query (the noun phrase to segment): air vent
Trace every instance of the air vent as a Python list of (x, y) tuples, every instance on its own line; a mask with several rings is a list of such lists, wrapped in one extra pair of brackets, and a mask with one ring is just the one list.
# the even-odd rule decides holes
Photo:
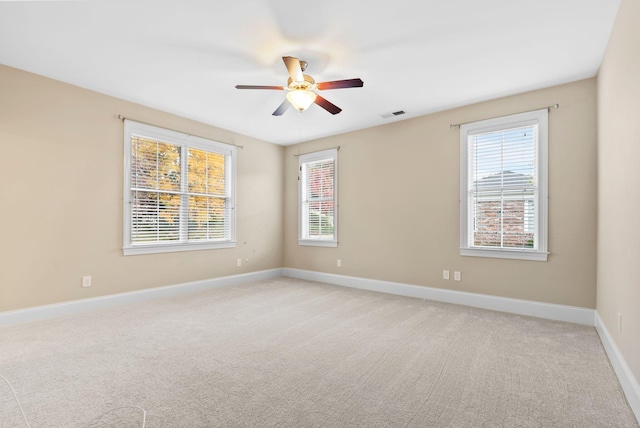
[(386, 119), (389, 118), (406, 114), (407, 113), (403, 110), (398, 110), (400, 111), (391, 112), (393, 113), (382, 114), (381, 117)]

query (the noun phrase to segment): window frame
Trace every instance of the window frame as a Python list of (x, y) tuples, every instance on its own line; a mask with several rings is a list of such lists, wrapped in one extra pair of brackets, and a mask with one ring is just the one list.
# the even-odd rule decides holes
[[(299, 173), (298, 178), (298, 244), (303, 246), (338, 247), (338, 148), (333, 148), (314, 152), (298, 156), (298, 169)], [(304, 226), (305, 222), (304, 215), (304, 193), (303, 184), (304, 180), (303, 173), (303, 164), (325, 160), (332, 159), (334, 163), (333, 174), (333, 225), (334, 231), (332, 239), (311, 239), (304, 236)]]
[[(124, 119), (124, 182), (123, 205), (123, 255), (149, 254), (227, 248), (232, 248), (236, 246), (236, 188), (236, 147), (228, 144), (152, 125)], [(212, 241), (191, 241), (187, 239), (179, 242), (173, 241), (167, 243), (135, 244), (131, 243), (132, 235), (131, 156), (131, 141), (132, 135), (139, 135), (181, 147), (182, 156), (186, 153), (189, 148), (225, 155), (225, 179), (230, 181), (227, 199), (229, 204), (228, 213), (228, 225), (229, 235), (227, 239)], [(181, 164), (181, 186), (180, 195), (188, 195), (189, 193), (186, 189), (184, 169), (188, 168), (185, 156)], [(188, 207), (180, 205), (181, 220), (181, 237), (186, 235), (182, 229), (188, 223), (184, 217), (188, 215)]]
[[(548, 254), (548, 108), (468, 123), (460, 126), (460, 256), (466, 256), (500, 258), (539, 261), (547, 261)], [(537, 248), (487, 247), (472, 246), (471, 239), (474, 233), (471, 222), (475, 219), (472, 213), (471, 193), (469, 187), (469, 150), (468, 139), (470, 135), (509, 129), (537, 124), (538, 128), (538, 139), (536, 147), (537, 154), (536, 165), (537, 192), (534, 192), (534, 205), (535, 235), (537, 239)]]

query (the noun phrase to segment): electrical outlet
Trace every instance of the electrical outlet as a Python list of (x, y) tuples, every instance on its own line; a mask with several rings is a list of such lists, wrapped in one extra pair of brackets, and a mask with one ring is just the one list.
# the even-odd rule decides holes
[(461, 272), (457, 271), (454, 271), (454, 280), (457, 281), (461, 281)]
[(242, 260), (243, 259), (239, 258), (237, 260), (237, 267), (241, 267), (242, 265)]
[(337, 259), (337, 267), (341, 267), (342, 265), (341, 259)]
[(92, 285), (92, 280), (91, 276), (83, 276), (82, 279), (82, 287), (88, 287)]
[(449, 270), (443, 270), (443, 274), (442, 277), (444, 280), (448, 280), (450, 279), (450, 275)]

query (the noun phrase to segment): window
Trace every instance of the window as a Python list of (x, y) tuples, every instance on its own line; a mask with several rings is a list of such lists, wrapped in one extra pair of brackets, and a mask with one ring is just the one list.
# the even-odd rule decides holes
[(125, 120), (124, 237), (124, 255), (231, 247), (235, 246), (234, 176), (236, 147), (148, 125)]
[(299, 245), (309, 245), (337, 247), (337, 149), (330, 149), (299, 156)]
[(491, 257), (547, 261), (547, 109), (466, 124), (461, 126), (461, 242), (460, 255), (467, 256)]

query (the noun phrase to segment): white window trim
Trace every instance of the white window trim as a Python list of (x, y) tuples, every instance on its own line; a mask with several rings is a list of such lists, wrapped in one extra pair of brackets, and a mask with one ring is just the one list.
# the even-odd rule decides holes
[[(299, 173), (298, 190), (298, 244), (304, 246), (333, 247), (338, 247), (338, 149), (334, 148), (315, 152), (298, 156), (298, 169)], [(303, 238), (303, 216), (302, 201), (303, 199), (302, 188), (301, 165), (305, 163), (321, 160), (331, 158), (334, 160), (334, 211), (334, 232), (332, 240), (307, 239)]]
[[(232, 248), (236, 246), (236, 220), (235, 199), (236, 191), (235, 187), (236, 179), (236, 147), (231, 145), (190, 135), (175, 131), (133, 121), (126, 119), (124, 123), (124, 164), (123, 225), (123, 255), (133, 255), (202, 250), (225, 248)], [(230, 170), (229, 221), (229, 239), (221, 241), (193, 242), (173, 242), (164, 244), (140, 244), (132, 245), (131, 240), (131, 134), (138, 134), (187, 147), (219, 153), (227, 155), (230, 160)]]
[[(547, 261), (548, 254), (548, 109), (543, 109), (535, 111), (517, 114), (465, 124), (460, 126), (460, 156), (461, 160), (460, 171), (460, 255), (465, 256), (498, 258), (539, 261)], [(468, 181), (468, 138), (469, 134), (483, 133), (502, 129), (534, 124), (538, 123), (538, 153), (537, 164), (538, 178), (538, 196), (536, 200), (538, 217), (536, 224), (537, 249), (530, 249), (473, 247), (470, 243), (470, 236), (472, 216), (469, 212)]]

